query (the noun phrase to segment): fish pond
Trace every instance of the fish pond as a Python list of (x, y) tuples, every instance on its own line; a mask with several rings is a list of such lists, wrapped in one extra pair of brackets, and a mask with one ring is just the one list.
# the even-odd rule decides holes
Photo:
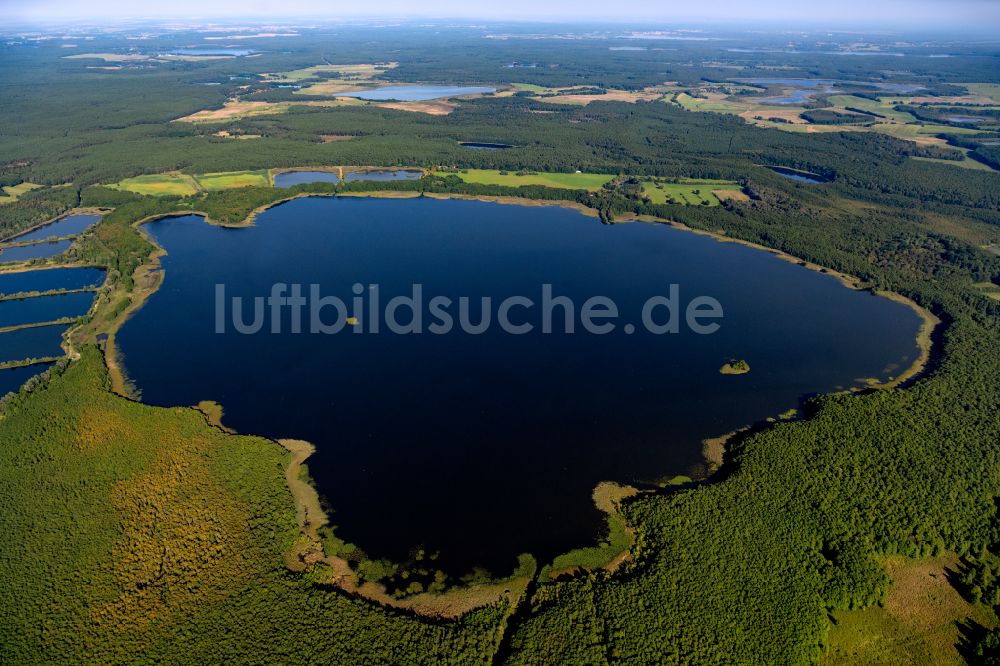
[[(904, 304), (847, 288), (834, 278), (750, 247), (647, 222), (604, 225), (573, 210), (457, 200), (305, 197), (260, 213), (253, 227), (225, 230), (194, 216), (159, 219), (145, 227), (166, 250), (164, 282), (116, 336), (128, 375), (149, 404), (171, 406), (214, 400), (224, 407), (223, 423), (241, 432), (308, 440), (317, 446), (307, 465), (340, 537), (374, 557), (406, 562), (418, 545), (436, 555), (433, 567), (462, 575), (477, 566), (509, 575), (519, 553), (530, 552), (543, 563), (570, 549), (595, 544), (607, 529), (590, 496), (598, 481), (648, 483), (705, 470), (702, 441), (795, 408), (804, 396), (854, 387), (868, 378), (888, 379), (916, 360), (919, 316)], [(675, 333), (649, 330), (641, 314), (652, 301), (654, 322), (680, 321), (699, 296), (716, 299), (724, 315), (711, 335), (682, 322)], [(620, 312), (611, 331), (585, 330), (581, 318), (589, 298), (608, 297)], [(263, 299), (299, 284), (306, 302), (297, 332), (291, 307), (265, 313)], [(733, 358), (747, 361), (751, 371), (737, 376), (719, 372)], [(499, 326), (501, 302), (520, 296), (504, 316), (516, 329)], [(313, 321), (314, 309), (331, 297), (345, 303), (343, 312), (328, 302)], [(317, 321), (340, 331), (312, 332)], [(454, 323), (447, 328), (435, 302)], [(398, 296), (421, 301), (409, 307)]]
[(97, 215), (71, 215), (62, 218), (9, 240), (18, 242), (39, 241), (55, 238), (78, 235), (97, 222), (101, 216)]
[(42, 292), (62, 289), (71, 290), (98, 286), (103, 283), (105, 275), (103, 270), (96, 268), (55, 268), (18, 272), (0, 273), (0, 295), (9, 295), (30, 292)]
[(78, 317), (84, 315), (89, 309), (95, 297), (93, 292), (76, 292), (74, 293), (0, 301), (0, 328), (52, 321), (67, 317)]
[(0, 334), (0, 363), (30, 359), (59, 356), (64, 355), (61, 348), (62, 334), (67, 327), (57, 325), (20, 329)]
[(0, 247), (0, 263), (9, 263), (23, 261), (40, 258), (48, 258), (53, 257), (63, 252), (68, 249), (72, 241), (68, 239), (59, 241), (45, 242), (22, 246), (10, 247)]
[(9, 393), (17, 392), (27, 380), (43, 372), (53, 365), (51, 363), (46, 363), (9, 369), (4, 369), (0, 370), (0, 398)]
[(307, 184), (320, 182), (339, 183), (340, 179), (338, 174), (334, 172), (320, 171), (289, 171), (275, 174), (273, 178), (274, 186), (284, 188), (291, 187), (302, 184)]
[(419, 180), (423, 175), (422, 171), (401, 169), (389, 169), (385, 170), (350, 171), (345, 174), (345, 181), (349, 182), (362, 181), (388, 181), (411, 180)]

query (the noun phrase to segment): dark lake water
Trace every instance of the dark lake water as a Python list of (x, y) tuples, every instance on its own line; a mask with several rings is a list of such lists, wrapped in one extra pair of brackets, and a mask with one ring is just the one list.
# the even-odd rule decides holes
[(494, 93), (497, 89), (490, 87), (413, 85), (411, 86), (390, 86), (372, 89), (349, 92), (337, 93), (336, 96), (343, 97), (353, 97), (373, 101), (386, 101), (390, 100), (409, 101), (422, 101), (475, 94)]
[(829, 182), (829, 180), (818, 174), (809, 174), (809, 173), (778, 166), (767, 166), (768, 169), (787, 179), (802, 183), (819, 184)]
[(76, 293), (12, 300), (0, 301), (0, 328), (33, 323), (52, 321), (65, 317), (76, 317), (85, 314), (90, 307), (95, 297), (93, 292), (77, 292)]
[(0, 273), (0, 295), (6, 295), (27, 292), (40, 291), (49, 291), (59, 289), (77, 289), (102, 285), (104, 278), (104, 271), (96, 268), (56, 268), (12, 273)]
[(66, 326), (45, 326), (18, 330), (0, 334), (0, 363), (12, 361), (63, 355), (61, 348), (61, 336)]
[(43, 242), (32, 245), (4, 248), (0, 249), (0, 263), (14, 262), (40, 258), (47, 258), (52, 257), (61, 253), (68, 249), (72, 241), (67, 239), (55, 242)]
[(461, 146), (466, 148), (484, 150), (503, 150), (512, 148), (514, 146), (507, 144), (479, 142), (460, 142)]
[(291, 187), (296, 185), (320, 182), (340, 183), (339, 175), (335, 172), (315, 171), (291, 171), (277, 174), (274, 177), (274, 183), (275, 187)]
[(99, 220), (101, 216), (97, 215), (71, 215), (12, 239), (18, 242), (36, 241), (80, 234)]
[(0, 370), (0, 397), (12, 392), (17, 392), (25, 382), (32, 377), (43, 372), (51, 366), (51, 363), (48, 363), (10, 369)]
[(406, 170), (371, 170), (367, 171), (354, 171), (345, 173), (345, 179), (348, 182), (361, 181), (386, 181), (409, 180), (419, 180), (423, 175), (422, 171)]
[[(442, 553), (434, 566), (461, 573), (476, 565), (509, 574), (518, 553), (531, 552), (543, 562), (573, 547), (593, 544), (604, 524), (590, 497), (598, 481), (643, 482), (703, 470), (701, 440), (794, 408), (804, 395), (849, 387), (866, 377), (887, 377), (916, 358), (917, 315), (904, 305), (845, 288), (833, 278), (775, 258), (770, 253), (654, 224), (634, 223), (606, 226), (573, 210), (452, 200), (327, 198), (300, 198), (262, 213), (252, 228), (228, 229), (207, 225), (195, 216), (158, 220), (145, 227), (166, 248), (164, 284), (117, 335), (128, 373), (151, 405), (193, 405), (208, 398), (224, 405), (224, 423), (242, 432), (310, 440), (318, 450), (307, 463), (341, 537), (375, 556), (401, 560), (418, 543)], [(266, 297), (275, 282), (321, 285), (322, 294), (354, 299), (353, 285), (377, 285), (381, 304), (421, 283), (425, 302), (437, 295), (457, 299), (472, 296), (471, 321), (480, 322), (480, 298), (524, 295), (536, 301), (533, 309), (514, 309), (512, 320), (541, 319), (543, 284), (574, 301), (577, 319), (584, 300), (598, 294), (613, 298), (621, 314), (616, 331), (605, 335), (563, 332), (564, 309), (555, 308), (555, 333), (506, 334), (495, 325), (482, 334), (404, 335), (367, 332), (365, 323), (333, 335), (291, 333), (284, 315), (281, 334), (215, 334), (215, 284), (225, 284), (228, 296)], [(683, 325), (679, 334), (626, 333), (624, 322), (636, 323), (647, 298), (669, 294), (669, 284), (679, 284), (681, 305), (702, 294), (719, 300), (726, 314), (717, 333), (699, 336)], [(724, 376), (718, 369), (731, 358), (746, 359), (753, 370), (744, 376)]]

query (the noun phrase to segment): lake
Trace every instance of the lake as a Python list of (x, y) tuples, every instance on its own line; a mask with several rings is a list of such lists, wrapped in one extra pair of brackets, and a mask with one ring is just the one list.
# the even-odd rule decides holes
[[(592, 545), (603, 531), (603, 515), (592, 505), (591, 492), (599, 481), (646, 482), (705, 471), (701, 441), (796, 407), (805, 395), (853, 387), (864, 377), (888, 378), (917, 359), (918, 316), (907, 306), (845, 287), (835, 279), (749, 247), (646, 222), (606, 225), (573, 210), (456, 200), (305, 197), (260, 213), (253, 227), (229, 229), (208, 225), (195, 215), (156, 220), (145, 227), (164, 248), (165, 282), (117, 334), (127, 372), (148, 404), (168, 406), (215, 400), (225, 407), (224, 423), (241, 432), (309, 440), (318, 448), (307, 464), (341, 537), (373, 556), (403, 560), (417, 544), (441, 553), (434, 567), (463, 574), (476, 565), (508, 575), (519, 552), (533, 552), (542, 563), (574, 547)], [(472, 297), (470, 322), (480, 322), (480, 297), (530, 296), (537, 305), (511, 311), (515, 323), (540, 316), (543, 284), (551, 284), (552, 295), (570, 297), (577, 319), (585, 299), (602, 294), (615, 300), (623, 322), (637, 322), (647, 298), (665, 295), (677, 283), (681, 301), (711, 295), (725, 308), (720, 330), (701, 336), (685, 326), (676, 334), (628, 333), (624, 324), (604, 335), (564, 332), (565, 307), (553, 309), (554, 332), (503, 333), (496, 325), (477, 335), (460, 331), (403, 335), (352, 327), (333, 335), (291, 333), (286, 311), (279, 334), (215, 333), (215, 284), (224, 284), (228, 296), (266, 297), (275, 282), (321, 285), (321, 293), (351, 302), (357, 289), (384, 304), (421, 283), (425, 299)], [(739, 377), (719, 374), (720, 366), (734, 358), (747, 359), (752, 371)]]
[(372, 101), (388, 101), (392, 100), (405, 101), (421, 101), (477, 94), (495, 93), (497, 89), (490, 87), (460, 86), (408, 85), (410, 86), (390, 86), (372, 89), (335, 93), (339, 97), (352, 97)]
[(190, 56), (246, 56), (256, 52), (251, 49), (225, 48), (177, 48), (164, 53), (161, 55)]
[(0, 370), (0, 398), (8, 393), (17, 392), (24, 383), (32, 377), (43, 372), (51, 367), (52, 363), (47, 363), (10, 369)]
[(512, 145), (499, 143), (475, 142), (459, 142), (462, 147), (481, 150), (504, 150), (512, 148)]
[(68, 249), (72, 241), (68, 239), (54, 242), (43, 242), (27, 246), (0, 248), (0, 263), (6, 263), (24, 261), (39, 258), (49, 258), (57, 255)]
[(78, 235), (100, 220), (101, 215), (70, 215), (16, 237), (7, 240), (10, 242), (19, 242), (38, 241), (55, 238)]
[(787, 179), (802, 183), (819, 184), (830, 182), (829, 180), (821, 175), (779, 166), (766, 166), (766, 168)]
[(5, 333), (0, 333), (0, 363), (4, 362), (63, 355), (61, 347), (62, 333), (66, 330), (66, 326), (47, 326), (16, 330)]
[(345, 173), (345, 180), (348, 182), (363, 181), (387, 181), (410, 180), (419, 180), (424, 174), (420, 171), (400, 169), (398, 170), (379, 170), (357, 171), (350, 171)]
[(340, 183), (339, 175), (335, 172), (317, 171), (289, 171), (280, 173), (274, 175), (274, 186), (284, 188), (304, 184), (321, 182)]
[(98, 286), (104, 282), (104, 271), (97, 268), (56, 268), (38, 270), (4, 273), (0, 273), (0, 295), (6, 295), (29, 292), (40, 292), (61, 289), (79, 289), (87, 287)]
[(94, 292), (75, 292), (75, 293), (0, 301), (0, 328), (52, 321), (66, 317), (80, 317), (88, 311), (95, 297)]

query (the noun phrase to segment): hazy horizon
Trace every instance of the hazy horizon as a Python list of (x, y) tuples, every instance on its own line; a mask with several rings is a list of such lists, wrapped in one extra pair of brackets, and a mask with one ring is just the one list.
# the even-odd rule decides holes
[(455, 0), (439, 0), (416, 11), (412, 2), (400, 0), (383, 0), (377, 4), (331, 6), (311, 0), (218, 0), (210, 4), (200, 0), (151, 1), (138, 5), (130, 0), (111, 0), (84, 5), (68, 0), (41, 0), (29, 4), (0, 0), (0, 7), (8, 21), (47, 23), (83, 19), (91, 23), (142, 20), (231, 21), (290, 20), (309, 18), (326, 21), (349, 20), (481, 20), (485, 21), (581, 23), (595, 21), (634, 24), (649, 20), (671, 25), (690, 24), (795, 25), (805, 27), (859, 27), (871, 29), (945, 29), (964, 27), (978, 31), (1000, 30), (1000, 3), (989, 0), (957, 0), (951, 3), (928, 0), (888, 0), (878, 3), (862, 0), (843, 0), (830, 6), (803, 3), (790, 0), (775, 0), (750, 4), (733, 0), (717, 0), (707, 6), (690, 3), (670, 3), (663, 0), (633, 0), (610, 10), (608, 3), (591, 0), (549, 0), (544, 2), (517, 0), (486, 6)]

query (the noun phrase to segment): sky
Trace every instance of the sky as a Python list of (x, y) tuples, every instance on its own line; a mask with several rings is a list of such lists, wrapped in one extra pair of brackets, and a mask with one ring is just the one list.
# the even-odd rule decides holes
[(481, 0), (437, 0), (427, 3), (416, 0), (378, 0), (370, 2), (303, 0), (112, 0), (0, 0), (0, 16), (30, 21), (63, 21), (76, 17), (98, 20), (145, 17), (182, 19), (297, 18), (459, 18), (522, 21), (561, 21), (612, 20), (631, 23), (652, 20), (672, 23), (778, 23), (839, 26), (915, 26), (938, 27), (973, 26), (981, 30), (993, 24), (1000, 34), (1000, 0), (776, 0), (626, 0), (619, 2), (604, 0), (507, 0), (488, 2)]

